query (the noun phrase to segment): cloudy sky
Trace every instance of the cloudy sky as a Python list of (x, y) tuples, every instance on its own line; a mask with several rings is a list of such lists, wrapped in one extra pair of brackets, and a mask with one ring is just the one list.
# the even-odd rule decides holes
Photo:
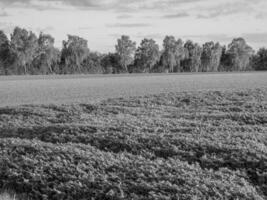
[(267, 46), (267, 0), (0, 0), (0, 28), (9, 35), (15, 26), (19, 26), (31, 30), (38, 35), (40, 31), (51, 34), (56, 38), (56, 47), (61, 47), (62, 40), (66, 39), (67, 34), (77, 35), (83, 37), (88, 40), (89, 49), (103, 52), (114, 51), (114, 45), (118, 37), (123, 34), (130, 35), (132, 39), (139, 43), (142, 38), (146, 37), (155, 39), (161, 46), (164, 35), (173, 35), (184, 40), (191, 39), (197, 42), (201, 43), (212, 40), (221, 42), (223, 44), (229, 43), (233, 37), (244, 37), (250, 45), (256, 49), (263, 46)]

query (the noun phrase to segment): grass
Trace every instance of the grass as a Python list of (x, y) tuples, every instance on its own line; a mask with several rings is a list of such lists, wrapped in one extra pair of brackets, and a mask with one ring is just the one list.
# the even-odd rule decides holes
[(0, 108), (0, 187), (13, 188), (17, 193), (22, 194), (26, 193), (32, 199), (116, 199), (208, 199), (267, 199), (267, 88), (260, 89), (225, 91), (182, 92), (134, 97), (110, 99), (94, 104), (52, 105), (32, 105)]

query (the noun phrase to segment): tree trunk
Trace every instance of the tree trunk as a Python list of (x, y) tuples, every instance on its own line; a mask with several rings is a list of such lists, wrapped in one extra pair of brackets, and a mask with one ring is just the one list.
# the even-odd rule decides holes
[(26, 76), (27, 72), (27, 68), (26, 64), (23, 65), (24, 69), (24, 73)]
[(124, 66), (125, 69), (127, 73), (128, 71), (128, 67), (125, 63)]

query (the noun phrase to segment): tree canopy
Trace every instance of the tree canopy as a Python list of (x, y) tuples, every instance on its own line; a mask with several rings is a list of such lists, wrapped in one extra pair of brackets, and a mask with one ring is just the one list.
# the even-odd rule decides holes
[(258, 54), (254, 55), (253, 59), (252, 63), (253, 61), (253, 68), (256, 70), (267, 70), (267, 49), (265, 48), (260, 48), (257, 53)]
[(182, 71), (181, 68), (181, 61), (187, 56), (185, 48), (183, 46), (183, 41), (180, 39), (176, 40), (173, 36), (166, 36), (164, 40), (163, 41), (163, 49), (162, 58), (162, 63), (165, 69), (168, 69), (169, 72), (178, 72)]
[(68, 35), (68, 39), (67, 41), (63, 41), (63, 47), (61, 55), (61, 61), (62, 69), (63, 73), (83, 73), (82, 64), (84, 60), (85, 60), (89, 53), (89, 50), (87, 40), (84, 39), (78, 36), (70, 35)]
[(26, 29), (22, 29), (18, 27), (16, 27), (11, 35), (11, 39), (10, 44), (11, 51), (15, 57), (15, 62), (17, 66), (17, 69), (18, 73), (22, 73), (26, 74), (29, 72), (29, 68), (31, 64), (34, 59), (36, 50), (37, 50), (38, 44), (36, 35), (32, 32), (28, 32)]
[(227, 54), (229, 55), (231, 62), (231, 64), (233, 71), (244, 71), (250, 68), (250, 60), (254, 52), (252, 48), (248, 45), (247, 45), (246, 41), (242, 38), (236, 38), (229, 44)]
[(137, 72), (147, 72), (151, 71), (154, 65), (158, 62), (160, 58), (160, 54), (159, 47), (153, 39), (146, 39), (146, 38), (142, 40), (140, 45), (137, 49), (135, 55), (135, 66), (137, 66)]
[(184, 47), (186, 52), (186, 57), (184, 61), (184, 65), (183, 67), (184, 71), (194, 72), (198, 72), (200, 71), (201, 61), (202, 49), (199, 44), (195, 43), (194, 43), (190, 40), (189, 40), (185, 43)]
[(127, 73), (128, 70), (128, 66), (132, 63), (133, 63), (134, 59), (134, 55), (136, 48), (136, 42), (132, 42), (134, 41), (130, 40), (130, 37), (125, 35), (122, 35), (120, 39), (118, 39), (117, 44), (115, 48), (116, 48), (116, 53), (119, 55), (120, 59), (120, 63)]
[(214, 72), (218, 71), (222, 54), (223, 47), (218, 43), (210, 42), (208, 42), (203, 45), (203, 51), (201, 57), (201, 70), (199, 71), (206, 72)]
[(38, 40), (38, 49), (37, 49), (35, 58), (33, 62), (34, 73), (39, 74), (44, 74), (55, 73), (58, 71), (57, 66), (57, 62), (59, 62), (60, 58), (60, 51), (54, 47), (54, 42), (55, 40), (51, 35), (47, 34), (40, 33)]
[(131, 40), (129, 36), (123, 35), (118, 39), (115, 48), (115, 52), (106, 53), (90, 52), (87, 40), (78, 36), (72, 35), (68, 35), (67, 40), (63, 41), (61, 50), (55, 47), (55, 38), (50, 34), (40, 33), (38, 37), (31, 31), (16, 26), (9, 38), (4, 32), (0, 30), (0, 75), (19, 74), (63, 74), (86, 73), (125, 73), (174, 72), (206, 72), (229, 71), (262, 70), (267, 70), (267, 52), (266, 48), (262, 48), (255, 52), (246, 42), (244, 38), (236, 38), (228, 45), (223, 45), (213, 41), (207, 42), (202, 45), (189, 40), (184, 43), (181, 39), (176, 39), (174, 36), (168, 35), (163, 40), (162, 50), (155, 40), (146, 38), (142, 39), (139, 46), (136, 48), (136, 42)]
[(6, 74), (6, 69), (8, 60), (9, 52), (9, 41), (6, 35), (3, 31), (0, 30), (0, 75), (2, 75)]

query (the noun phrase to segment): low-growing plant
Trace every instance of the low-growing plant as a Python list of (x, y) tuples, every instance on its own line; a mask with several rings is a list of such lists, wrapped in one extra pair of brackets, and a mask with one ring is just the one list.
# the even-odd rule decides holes
[(15, 192), (9, 191), (3, 191), (1, 192), (0, 193), (0, 200), (25, 200), (27, 199), (23, 199), (18, 196)]
[(260, 90), (225, 91), (198, 92), (194, 93), (176, 93), (127, 98), (110, 99), (101, 103), (92, 105), (36, 106), (24, 106), (5, 108), (0, 108), (0, 187), (12, 188), (19, 193), (26, 193), (33, 199), (84, 199), (88, 198), (103, 199), (211, 199), (267, 199), (267, 189), (267, 92), (264, 88)]

